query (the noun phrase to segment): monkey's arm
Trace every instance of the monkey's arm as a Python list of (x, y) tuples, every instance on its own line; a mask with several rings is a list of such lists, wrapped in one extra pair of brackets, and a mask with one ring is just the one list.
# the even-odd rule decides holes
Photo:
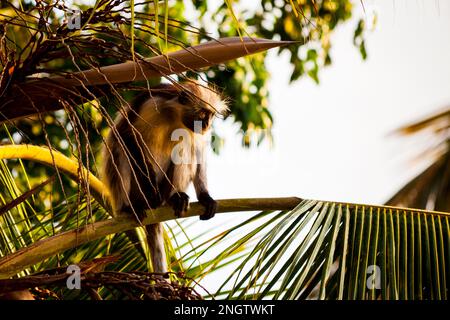
[(167, 204), (171, 206), (173, 209), (176, 217), (183, 217), (183, 214), (187, 211), (189, 203), (189, 196), (182, 190), (185, 190), (185, 181), (186, 177), (183, 166), (177, 165), (171, 162), (163, 178), (159, 184), (159, 188), (161, 195), (162, 199), (166, 200)]
[(133, 209), (128, 206), (124, 208), (124, 211), (136, 211), (140, 219), (145, 217), (144, 209), (157, 208), (163, 203), (159, 192), (156, 180), (156, 174), (152, 164), (145, 155), (147, 151), (143, 145), (143, 143), (139, 144), (139, 136), (131, 134), (129, 134), (126, 140), (127, 144), (125, 152), (127, 152), (128, 156), (127, 162), (130, 167), (131, 178), (129, 195)]
[(217, 208), (217, 203), (210, 195), (207, 188), (206, 167), (204, 164), (198, 164), (195, 176), (193, 182), (196, 192), (198, 201), (205, 207), (205, 213), (199, 217), (202, 220), (207, 220), (211, 218), (215, 215)]

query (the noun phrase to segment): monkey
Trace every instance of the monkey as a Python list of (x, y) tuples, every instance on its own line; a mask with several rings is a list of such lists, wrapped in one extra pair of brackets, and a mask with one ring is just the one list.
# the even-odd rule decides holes
[[(216, 214), (217, 202), (210, 196), (207, 185), (206, 166), (204, 155), (206, 141), (204, 137), (209, 133), (214, 118), (219, 115), (226, 115), (228, 111), (227, 101), (213, 87), (201, 84), (194, 79), (176, 84), (163, 84), (141, 94), (117, 116), (104, 144), (103, 151), (102, 174), (103, 180), (110, 193), (114, 214), (133, 214), (140, 221), (145, 218), (145, 210), (159, 207), (166, 204), (173, 208), (176, 217), (183, 217), (189, 206), (189, 197), (185, 192), (192, 182), (199, 202), (206, 209), (199, 219), (208, 220)], [(148, 243), (154, 272), (163, 273), (168, 271), (164, 246), (162, 223), (146, 226)], [(182, 136), (182, 142), (177, 141)]]

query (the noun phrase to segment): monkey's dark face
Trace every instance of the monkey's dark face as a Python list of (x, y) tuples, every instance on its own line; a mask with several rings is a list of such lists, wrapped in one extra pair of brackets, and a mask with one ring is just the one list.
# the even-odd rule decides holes
[[(191, 98), (186, 93), (182, 92), (178, 98), (178, 102), (185, 107), (182, 116), (182, 121), (185, 126), (190, 130), (194, 132), (201, 130), (200, 134), (203, 133), (209, 129), (212, 123), (214, 115), (215, 114), (206, 108), (201, 106), (202, 103)], [(201, 126), (198, 125), (201, 121)], [(197, 128), (196, 124), (197, 122)]]
[[(209, 129), (212, 123), (214, 115), (212, 112), (206, 109), (200, 108), (199, 109), (193, 108), (193, 110), (187, 110), (183, 113), (182, 117), (182, 121), (185, 126), (190, 130), (194, 132), (201, 130), (201, 133), (203, 133)], [(195, 125), (197, 122), (197, 126)], [(199, 125), (201, 122), (201, 126)]]

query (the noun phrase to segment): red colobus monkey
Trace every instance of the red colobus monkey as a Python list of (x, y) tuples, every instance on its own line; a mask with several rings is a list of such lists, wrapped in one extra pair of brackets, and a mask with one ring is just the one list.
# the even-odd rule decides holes
[[(133, 104), (119, 115), (107, 138), (104, 148), (103, 179), (110, 192), (114, 212), (134, 214), (141, 221), (145, 216), (145, 210), (167, 204), (172, 207), (177, 217), (182, 217), (188, 208), (189, 198), (185, 192), (191, 182), (193, 182), (198, 200), (205, 208), (205, 212), (199, 217), (202, 221), (213, 217), (217, 208), (217, 203), (210, 195), (207, 188), (206, 167), (203, 155), (206, 142), (204, 136), (209, 130), (215, 116), (219, 114), (224, 115), (228, 110), (225, 100), (212, 88), (191, 80), (178, 85), (164, 84), (138, 97)], [(168, 272), (163, 240), (163, 229), (161, 223), (147, 226), (147, 236), (154, 272)], [(184, 141), (178, 141), (181, 135)]]

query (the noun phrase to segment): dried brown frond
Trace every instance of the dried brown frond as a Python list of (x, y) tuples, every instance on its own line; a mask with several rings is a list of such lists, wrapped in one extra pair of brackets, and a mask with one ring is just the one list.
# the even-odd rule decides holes
[[(419, 134), (424, 133), (431, 133), (431, 138), (428, 137), (429, 145), (425, 150), (418, 150), (420, 158), (429, 162), (429, 166), (422, 172), (409, 182), (390, 199), (385, 203), (389, 205), (419, 208), (439, 211), (450, 212), (450, 109), (444, 108), (442, 111), (424, 118), (406, 126), (400, 128), (395, 132), (417, 139)], [(434, 144), (430, 143), (430, 139), (434, 140)]]
[[(191, 283), (197, 284), (189, 279), (182, 273), (174, 273), (160, 274), (144, 272), (126, 272), (102, 271), (109, 264), (117, 261), (118, 257), (111, 256), (81, 263), (80, 266), (81, 292), (86, 292), (91, 299), (98, 300), (103, 300), (102, 295), (112, 295), (118, 299), (141, 300), (200, 300), (204, 298), (193, 288), (186, 284)], [(0, 280), (0, 297), (10, 297), (9, 293), (24, 291), (29, 288), (35, 299), (64, 299), (64, 294), (58, 294), (54, 291), (63, 292), (67, 285), (66, 284), (68, 277), (72, 275), (66, 272), (67, 268), (61, 268), (45, 271), (37, 274), (16, 279), (6, 279)], [(102, 294), (98, 293), (101, 289)]]

